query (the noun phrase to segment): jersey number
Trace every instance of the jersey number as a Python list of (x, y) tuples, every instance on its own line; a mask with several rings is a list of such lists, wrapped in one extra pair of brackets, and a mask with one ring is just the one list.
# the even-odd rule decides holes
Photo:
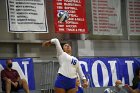
[(77, 60), (72, 59), (71, 64), (76, 65), (77, 61)]

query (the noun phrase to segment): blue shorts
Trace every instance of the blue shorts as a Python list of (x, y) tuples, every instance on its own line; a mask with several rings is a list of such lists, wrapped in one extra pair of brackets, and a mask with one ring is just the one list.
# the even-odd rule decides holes
[(71, 89), (76, 88), (76, 78), (72, 79), (64, 76), (62, 74), (58, 74), (57, 78), (55, 82), (55, 87), (58, 88), (62, 88), (67, 91), (67, 90)]

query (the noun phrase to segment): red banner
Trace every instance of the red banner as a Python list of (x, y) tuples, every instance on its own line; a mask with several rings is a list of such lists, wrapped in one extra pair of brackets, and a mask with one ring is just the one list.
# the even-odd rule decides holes
[(54, 20), (55, 28), (55, 32), (60, 33), (81, 33), (81, 34), (89, 32), (87, 30), (86, 18), (85, 5), (85, 0), (54, 0), (53, 4), (54, 8)]

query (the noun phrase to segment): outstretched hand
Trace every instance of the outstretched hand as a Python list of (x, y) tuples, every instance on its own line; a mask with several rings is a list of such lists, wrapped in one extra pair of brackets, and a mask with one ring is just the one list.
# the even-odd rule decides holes
[(42, 43), (42, 47), (47, 46), (48, 48), (51, 44), (51, 41), (46, 41)]

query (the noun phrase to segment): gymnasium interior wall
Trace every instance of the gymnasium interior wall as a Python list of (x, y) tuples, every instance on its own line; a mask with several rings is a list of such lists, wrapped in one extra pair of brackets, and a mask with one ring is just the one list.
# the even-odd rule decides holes
[[(83, 35), (89, 40), (85, 40), (87, 41), (81, 39), (82, 35), (76, 34), (56, 34), (54, 30), (53, 15), (52, 0), (46, 0), (46, 6), (48, 7), (46, 10), (48, 15), (47, 16), (49, 30), (49, 34), (45, 34), (21, 33), (9, 33), (8, 31), (7, 22), (6, 5), (5, 0), (0, 0), (0, 58), (15, 57), (33, 57), (35, 61), (33, 62), (39, 62), (51, 60), (57, 60), (56, 57), (56, 53), (55, 46), (54, 46), (47, 48), (42, 48), (41, 44), (44, 40), (48, 40), (52, 38), (56, 37), (62, 41), (68, 41), (72, 42), (73, 51), (73, 55), (78, 57), (95, 56), (139, 56), (140, 54), (140, 45), (139, 36), (128, 38), (128, 34), (127, 32), (125, 18), (121, 18), (124, 19), (122, 23), (123, 29), (123, 36), (94, 36), (90, 33), (92, 33), (91, 20), (91, 9), (90, 4), (91, 6), (91, 0), (86, 0), (86, 4), (87, 21), (88, 26), (89, 34)], [(37, 88), (40, 88), (39, 82), (40, 80), (40, 75), (37, 74), (39, 70), (37, 70), (38, 65), (36, 63), (35, 66), (35, 72), (36, 84)], [(99, 91), (103, 91), (104, 88), (94, 88), (94, 93), (102, 93)], [(122, 2), (122, 6), (124, 6), (126, 0), (121, 0)], [(124, 14), (125, 8), (122, 8), (122, 15)]]

